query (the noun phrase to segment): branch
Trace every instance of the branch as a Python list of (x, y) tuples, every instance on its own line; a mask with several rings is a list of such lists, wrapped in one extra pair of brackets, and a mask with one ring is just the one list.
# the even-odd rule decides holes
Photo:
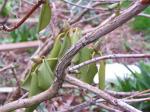
[(57, 91), (54, 87), (54, 89), (49, 89), (44, 92), (41, 93), (37, 95), (27, 99), (21, 99), (11, 102), (7, 104), (5, 104), (5, 105), (0, 107), (0, 112), (8, 112), (12, 111), (16, 109), (29, 107), (30, 106), (36, 104), (41, 103), (41, 102), (51, 98), (55, 96), (54, 95), (58, 94), (57, 93)]
[(140, 92), (138, 92), (132, 95), (125, 98), (123, 99), (131, 99), (135, 97), (139, 96), (145, 93), (150, 92), (150, 89), (145, 90)]
[(135, 93), (140, 93), (138, 91), (134, 92), (119, 92), (107, 90), (108, 91), (104, 91), (106, 92), (112, 96), (117, 97), (115, 98), (119, 98), (131, 96), (137, 94)]
[(15, 43), (1, 44), (0, 47), (0, 52), (4, 51), (8, 51), (19, 50), (30, 48), (36, 48), (43, 42), (37, 41), (30, 41), (28, 42), (19, 42)]
[(137, 16), (142, 16), (148, 18), (150, 18), (150, 14), (142, 13), (141, 13)]
[(38, 0), (38, 3), (33, 7), (32, 8), (28, 14), (26, 15), (25, 16), (22, 20), (21, 18), (21, 21), (17, 23), (14, 27), (9, 28), (9, 27), (5, 25), (1, 25), (0, 27), (0, 31), (3, 30), (9, 32), (10, 32), (16, 29), (24, 23), (35, 10), (40, 7), (40, 5), (44, 3), (44, 1), (42, 0)]
[(97, 62), (101, 60), (111, 59), (126, 58), (150, 58), (150, 54), (111, 54), (113, 55), (109, 55), (97, 57), (90, 60), (88, 60), (84, 62), (69, 68), (68, 69), (69, 72), (73, 72), (73, 71), (82, 67), (89, 64)]
[[(80, 20), (85, 13), (89, 11), (89, 9), (85, 8), (87, 9), (85, 9), (76, 16), (74, 16), (76, 17), (72, 19), (68, 22), (71, 24), (73, 24)], [(94, 3), (94, 4), (90, 6), (93, 7), (94, 7), (100, 4), (101, 3)]]
[(104, 11), (108, 9), (101, 8), (97, 8), (99, 9), (90, 7), (80, 5), (70, 2), (66, 0), (62, 0), (65, 2), (71, 5), (72, 5), (82, 8), (92, 10), (99, 10)]
[(111, 96), (105, 92), (101, 90), (96, 87), (94, 87), (77, 79), (72, 77), (72, 76), (67, 75), (66, 77), (66, 81), (72, 84), (82, 88), (90, 91), (94, 93), (100, 97), (104, 98), (104, 99), (113, 105), (118, 107), (128, 112), (142, 112), (129, 105), (122, 101), (125, 101), (123, 100), (117, 99)]
[(108, 104), (98, 103), (96, 105), (101, 108), (103, 108), (111, 112), (123, 112), (121, 111), (116, 109), (107, 105)]
[[(19, 108), (28, 107), (32, 105), (37, 104), (44, 101), (48, 99), (50, 99), (56, 96), (58, 91), (61, 87), (63, 82), (66, 75), (64, 72), (70, 63), (70, 62), (73, 57), (80, 49), (89, 44), (97, 40), (108, 33), (112, 31), (121, 25), (126, 22), (134, 16), (136, 15), (146, 8), (149, 5), (144, 5), (139, 2), (141, 1), (137, 1), (135, 4), (125, 11), (124, 12), (109, 23), (103, 27), (100, 28), (96, 30), (88, 35), (86, 35), (78, 41), (76, 45), (72, 46), (64, 56), (65, 57), (61, 58), (57, 66), (55, 75), (56, 77), (56, 78), (53, 85), (47, 90), (37, 95), (30, 98), (18, 100), (11, 102), (0, 107), (0, 112), (6, 112), (14, 110)], [(94, 92), (98, 93), (96, 92), (100, 93), (99, 96), (103, 98), (110, 103), (117, 106), (119, 105), (121, 107), (125, 110), (129, 112), (140, 112), (140, 111), (128, 105), (120, 100), (117, 100), (112, 97), (104, 92), (100, 90)], [(89, 84), (88, 87), (91, 87)], [(104, 94), (101, 94), (102, 92)]]
[(74, 111), (78, 112), (82, 110), (86, 107), (88, 107), (92, 105), (95, 105), (97, 99), (91, 99), (87, 101), (75, 106), (70, 107), (67, 109), (66, 109), (63, 111), (61, 112), (74, 112)]
[(146, 101), (150, 101), (150, 97), (146, 98), (133, 99), (123, 100), (124, 102), (131, 103), (136, 103)]

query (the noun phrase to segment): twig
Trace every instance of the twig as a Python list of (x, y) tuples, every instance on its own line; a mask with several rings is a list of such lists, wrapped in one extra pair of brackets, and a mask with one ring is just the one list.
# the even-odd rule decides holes
[[(72, 24), (73, 24), (80, 20), (84, 14), (88, 11), (89, 11), (89, 9), (85, 9), (77, 15), (72, 19), (70, 19), (69, 23)], [(101, 3), (95, 3), (90, 6), (93, 7), (94, 7), (100, 4)]]
[(25, 16), (25, 17), (20, 20), (22, 21), (20, 21), (14, 26), (10, 28), (9, 27), (5, 25), (1, 25), (0, 28), (0, 30), (4, 30), (5, 31), (10, 32), (16, 29), (24, 23), (35, 10), (40, 7), (41, 4), (46, 3), (42, 0), (38, 0), (38, 3), (34, 6), (32, 8), (28, 14), (26, 15)]
[(62, 111), (63, 112), (70, 112), (74, 111), (79, 112), (85, 108), (86, 107), (93, 105), (95, 105), (97, 99), (92, 99), (88, 101), (87, 101), (75, 106), (69, 107), (69, 108)]
[(139, 96), (145, 93), (150, 92), (150, 89), (148, 89), (143, 91), (142, 91), (132, 95), (125, 98), (123, 99), (129, 99), (134, 97)]
[(22, 99), (28, 96), (29, 94), (29, 92), (26, 93), (21, 97), (18, 99)]
[(29, 41), (31, 42), (26, 42), (12, 43), (4, 44), (0, 45), (0, 51), (4, 51), (17, 50), (25, 49), (30, 48), (36, 48), (42, 43), (39, 41)]
[(146, 101), (150, 101), (150, 96), (149, 98), (145, 98), (135, 99), (123, 99), (124, 102), (130, 103), (134, 103)]
[(127, 97), (132, 95), (136, 95), (135, 94), (140, 92), (136, 91), (138, 92), (118, 92), (114, 91), (106, 90), (107, 93), (117, 98)]
[(122, 0), (92, 0), (95, 2), (99, 2), (104, 3), (102, 2), (107, 3), (117, 3), (121, 1)]
[(84, 31), (83, 30), (83, 34), (88, 34), (86, 33), (92, 32), (99, 28), (104, 26), (105, 25), (109, 22), (111, 22), (111, 20), (113, 20), (116, 16), (116, 14), (114, 13), (110, 16), (99, 25), (98, 27), (89, 29)]
[(69, 71), (71, 72), (82, 67), (83, 66), (93, 63), (94, 63), (101, 60), (111, 59), (115, 59), (118, 58), (116, 59), (121, 58), (150, 58), (150, 54), (111, 54), (113, 55), (109, 55), (98, 57), (96, 57), (92, 59), (79, 64), (72, 67), (69, 67), (68, 70)]
[(74, 25), (81, 23), (88, 22), (92, 20), (100, 17), (109, 15), (111, 13), (109, 12), (106, 13), (97, 15), (93, 17), (81, 20), (75, 23)]
[(9, 69), (13, 69), (11, 68), (16, 67), (12, 64), (10, 64), (6, 66), (1, 69), (0, 68), (0, 73), (5, 71)]
[(78, 86), (82, 88), (90, 91), (96, 94), (100, 97), (105, 99), (107, 101), (113, 105), (117, 106), (122, 109), (127, 111), (128, 112), (142, 112), (138, 110), (122, 101), (123, 100), (119, 100), (111, 96), (105, 92), (97, 88), (83, 82), (77, 79), (72, 77), (72, 76), (67, 75), (66, 77), (66, 81), (74, 85)]
[(108, 105), (103, 104), (105, 103), (96, 103), (97, 106), (101, 108), (103, 108), (111, 112), (123, 112), (119, 110), (118, 110), (108, 106)]
[(17, 83), (17, 86), (20, 90), (21, 91), (20, 81), (16, 74), (16, 70), (13, 68), (11, 68), (12, 72), (13, 75)]
[(72, 5), (82, 8), (92, 10), (97, 10), (106, 11), (106, 9), (102, 8), (95, 8), (84, 6), (73, 3), (66, 0), (61, 0), (63, 1), (71, 5)]
[(142, 17), (150, 18), (150, 15), (149, 14), (141, 13), (137, 15), (140, 16), (144, 16)]
[[(38, 23), (38, 18), (29, 18), (23, 23), (29, 24), (33, 24)], [(21, 21), (22, 20), (17, 18), (15, 19), (11, 18), (7, 20), (7, 23), (13, 24), (17, 24), (19, 22), (17, 21)]]

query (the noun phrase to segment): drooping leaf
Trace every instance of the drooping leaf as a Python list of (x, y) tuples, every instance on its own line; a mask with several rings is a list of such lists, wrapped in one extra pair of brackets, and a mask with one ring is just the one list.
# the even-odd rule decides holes
[(82, 34), (81, 35), (81, 30), (77, 28), (75, 29), (71, 29), (69, 33), (70, 33), (70, 36), (72, 45), (76, 44), (76, 43), (80, 38)]
[[(80, 29), (76, 28), (74, 31), (74, 29), (70, 30), (70, 36), (72, 45), (76, 44), (76, 42), (80, 39), (81, 35), (81, 33)], [(72, 62), (72, 63), (76, 64), (79, 63), (80, 54), (78, 53), (73, 57)]]
[(54, 78), (54, 75), (49, 65), (48, 60), (43, 59), (43, 62), (40, 66), (37, 71), (38, 79), (38, 83), (39, 89), (40, 87), (43, 91), (44, 90), (48, 89), (53, 82)]
[(30, 70), (25, 78), (26, 79), (22, 81), (21, 87), (26, 90), (29, 91), (30, 89), (31, 82), (32, 78), (32, 72), (36, 71), (34, 70), (37, 69), (38, 64), (34, 64), (36, 63), (32, 64), (32, 66), (31, 70)]
[(61, 37), (63, 34), (64, 33), (60, 34), (59, 33), (58, 37), (56, 37), (53, 47), (49, 55), (48, 54), (48, 59), (51, 60), (51, 59), (55, 59), (56, 60), (49, 61), (49, 64), (52, 71), (55, 69), (56, 65), (58, 60), (54, 58), (58, 58), (59, 53), (61, 48)]
[[(94, 77), (97, 72), (97, 68), (95, 63), (92, 63), (94, 64), (90, 64), (82, 67), (80, 69), (79, 79), (80, 79), (85, 82), (91, 84), (93, 81)], [(92, 58), (92, 52), (93, 50), (86, 47), (84, 48), (79, 52), (80, 54), (80, 63), (90, 59)]]
[[(29, 97), (31, 97), (43, 91), (38, 87), (38, 77), (36, 71), (34, 72), (32, 72), (31, 75), (32, 76), (30, 88), (29, 95)], [(26, 112), (32, 112), (35, 110), (33, 109), (37, 109), (35, 108), (39, 105), (37, 104), (34, 105), (26, 109)]]
[(49, 5), (49, 1), (47, 0), (45, 0), (45, 2), (42, 7), (39, 21), (38, 28), (38, 32), (39, 32), (45, 28), (49, 23), (51, 18), (51, 7)]
[(25, 79), (22, 83), (22, 86), (21, 87), (26, 90), (29, 91), (32, 77), (31, 74), (31, 70), (27, 75)]
[(101, 62), (100, 60), (100, 65), (98, 73), (99, 79), (99, 88), (103, 90), (105, 89), (105, 69), (106, 65), (104, 60), (102, 60)]
[(64, 56), (62, 55), (66, 53), (65, 52), (67, 51), (67, 48), (68, 50), (71, 45), (71, 40), (68, 34), (68, 32), (66, 32), (64, 36), (62, 45), (59, 53), (59, 57), (60, 57)]

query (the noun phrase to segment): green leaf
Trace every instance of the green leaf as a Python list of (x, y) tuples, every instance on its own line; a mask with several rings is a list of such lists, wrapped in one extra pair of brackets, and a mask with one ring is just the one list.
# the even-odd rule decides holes
[[(38, 79), (36, 71), (32, 72), (31, 75), (32, 77), (31, 82), (29, 94), (29, 97), (31, 97), (43, 91), (41, 91), (41, 90), (38, 86)], [(27, 108), (25, 112), (32, 112), (35, 110), (33, 109), (37, 109), (35, 108), (39, 105), (37, 104), (36, 104), (32, 106), (28, 108)]]
[[(93, 82), (94, 77), (97, 72), (97, 68), (95, 63), (91, 64), (85, 66), (81, 68), (80, 67), (80, 71), (79, 78), (83, 81), (90, 84)], [(86, 47), (84, 48), (79, 52), (80, 54), (80, 63), (85, 61), (91, 59), (92, 56), (92, 52), (93, 50)]]
[(66, 53), (65, 52), (67, 51), (67, 48), (68, 50), (71, 45), (71, 40), (68, 34), (68, 32), (66, 32), (64, 36), (62, 45), (59, 53), (59, 57), (60, 57), (64, 56), (62, 55)]
[(27, 75), (27, 76), (23, 82), (22, 81), (22, 86), (21, 87), (26, 90), (29, 91), (32, 77), (31, 74), (31, 70)]
[(70, 33), (70, 36), (72, 45), (76, 44), (76, 43), (80, 38), (82, 34), (80, 29), (76, 28), (77, 29), (71, 29), (69, 33)]
[(40, 87), (43, 91), (44, 90), (48, 89), (53, 82), (54, 78), (54, 75), (49, 65), (48, 60), (43, 59), (43, 62), (40, 66), (37, 71), (38, 79), (38, 83), (39, 89)]
[(30, 70), (25, 78), (26, 79), (22, 81), (21, 87), (26, 90), (29, 91), (30, 89), (31, 82), (32, 78), (32, 72), (33, 72), (37, 69), (38, 65), (39, 64), (34, 64), (36, 63), (32, 64), (32, 66), (31, 70)]
[[(61, 36), (64, 34), (62, 33), (57, 36), (59, 37), (56, 37), (53, 47), (49, 55), (48, 56), (48, 60), (55, 59), (53, 58), (58, 58), (59, 53), (61, 48)], [(49, 61), (49, 64), (52, 71), (54, 71), (55, 68), (58, 61), (57, 59), (55, 60)]]
[(103, 90), (105, 89), (105, 65), (106, 67), (105, 61), (101, 60), (103, 61), (100, 61), (100, 65), (98, 73), (99, 79), (99, 88)]
[[(70, 31), (69, 34), (70, 32), (71, 43), (72, 45), (76, 44), (76, 43), (80, 38), (82, 34), (80, 29), (76, 28), (74, 32), (74, 29), (70, 30)], [(78, 53), (73, 57), (72, 62), (72, 63), (76, 64), (79, 63), (80, 58), (80, 54)]]
[(49, 2), (50, 1), (46, 0), (46, 2), (42, 7), (41, 13), (40, 16), (38, 28), (38, 32), (39, 32), (45, 28), (49, 23), (51, 18), (51, 7), (49, 6)]

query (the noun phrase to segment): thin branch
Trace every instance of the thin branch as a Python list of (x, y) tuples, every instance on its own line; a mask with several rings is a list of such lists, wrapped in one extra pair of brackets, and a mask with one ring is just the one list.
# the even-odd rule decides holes
[(105, 11), (109, 9), (99, 8), (94, 8), (86, 6), (79, 5), (68, 1), (66, 0), (61, 0), (63, 1), (71, 5), (72, 5), (82, 8), (92, 10), (98, 10)]
[(101, 60), (111, 59), (126, 58), (150, 58), (150, 54), (111, 54), (113, 55), (109, 55), (98, 57), (96, 57), (92, 59), (79, 64), (72, 67), (68, 68), (68, 71), (72, 72), (73, 71), (82, 67), (89, 64), (97, 62)]
[(121, 1), (122, 0), (92, 0), (95, 2), (101, 2), (104, 3), (102, 2), (107, 3), (117, 3)]
[[(73, 24), (80, 20), (85, 13), (89, 11), (89, 9), (84, 9), (84, 10), (74, 17), (75, 18), (70, 19), (69, 23), (72, 24)], [(95, 3), (90, 6), (93, 7), (94, 7), (100, 4), (101, 3)]]
[(12, 69), (13, 67), (17, 67), (13, 65), (15, 64), (10, 64), (6, 66), (1, 69), (0, 68), (0, 73), (5, 71), (9, 69)]
[(142, 112), (133, 107), (127, 104), (121, 100), (119, 98), (119, 100), (111, 96), (105, 92), (97, 88), (83, 82), (69, 75), (66, 76), (66, 81), (74, 85), (78, 86), (82, 88), (90, 91), (96, 94), (100, 97), (105, 98), (103, 99), (108, 99), (105, 101), (110, 101), (108, 102), (115, 106), (117, 106), (122, 109), (127, 111), (128, 112)]
[(118, 98), (127, 97), (132, 95), (136, 95), (135, 94), (140, 92), (136, 91), (138, 92), (118, 92), (114, 91), (106, 90), (107, 93), (113, 96)]
[(20, 21), (14, 26), (9, 28), (9, 27), (5, 25), (1, 25), (0, 28), (0, 30), (4, 30), (5, 31), (10, 32), (16, 29), (24, 23), (35, 10), (40, 7), (41, 4), (46, 3), (42, 0), (38, 0), (38, 3), (34, 6), (32, 8), (28, 14), (26, 15), (25, 16), (25, 17), (20, 20), (22, 21)]
[(92, 18), (83, 19), (75, 23), (74, 25), (81, 23), (88, 22), (94, 19), (99, 18), (103, 16), (107, 16), (111, 14), (110, 12), (106, 12), (106, 13), (101, 14), (91, 17)]
[(89, 100), (78, 105), (70, 107), (69, 108), (62, 111), (63, 112), (75, 112), (73, 111), (79, 112), (85, 108), (86, 107), (88, 107), (92, 105), (95, 105), (97, 99), (93, 99)]
[(150, 14), (141, 13), (139, 14), (138, 15), (138, 16), (142, 16), (148, 18), (150, 18)]
[(15, 68), (13, 67), (12, 69), (11, 67), (12, 73), (17, 83), (17, 86), (20, 90), (21, 92), (21, 87), (19, 78), (17, 76)]
[(102, 103), (96, 103), (97, 106), (101, 108), (103, 108), (111, 112), (123, 112), (119, 110), (118, 110), (108, 106), (109, 105), (106, 105)]
[(9, 51), (18, 50), (30, 48), (36, 48), (43, 42), (39, 41), (30, 41), (28, 42), (19, 42), (15, 43), (1, 44), (0, 47), (0, 52), (5, 51)]
[(145, 93), (150, 92), (150, 89), (148, 89), (143, 91), (142, 91), (132, 95), (125, 98), (123, 99), (129, 99), (134, 97), (139, 96)]
[(131, 103), (135, 103), (147, 101), (150, 101), (150, 97), (146, 98), (142, 98), (138, 99), (124, 99), (126, 100), (123, 99), (124, 102)]

